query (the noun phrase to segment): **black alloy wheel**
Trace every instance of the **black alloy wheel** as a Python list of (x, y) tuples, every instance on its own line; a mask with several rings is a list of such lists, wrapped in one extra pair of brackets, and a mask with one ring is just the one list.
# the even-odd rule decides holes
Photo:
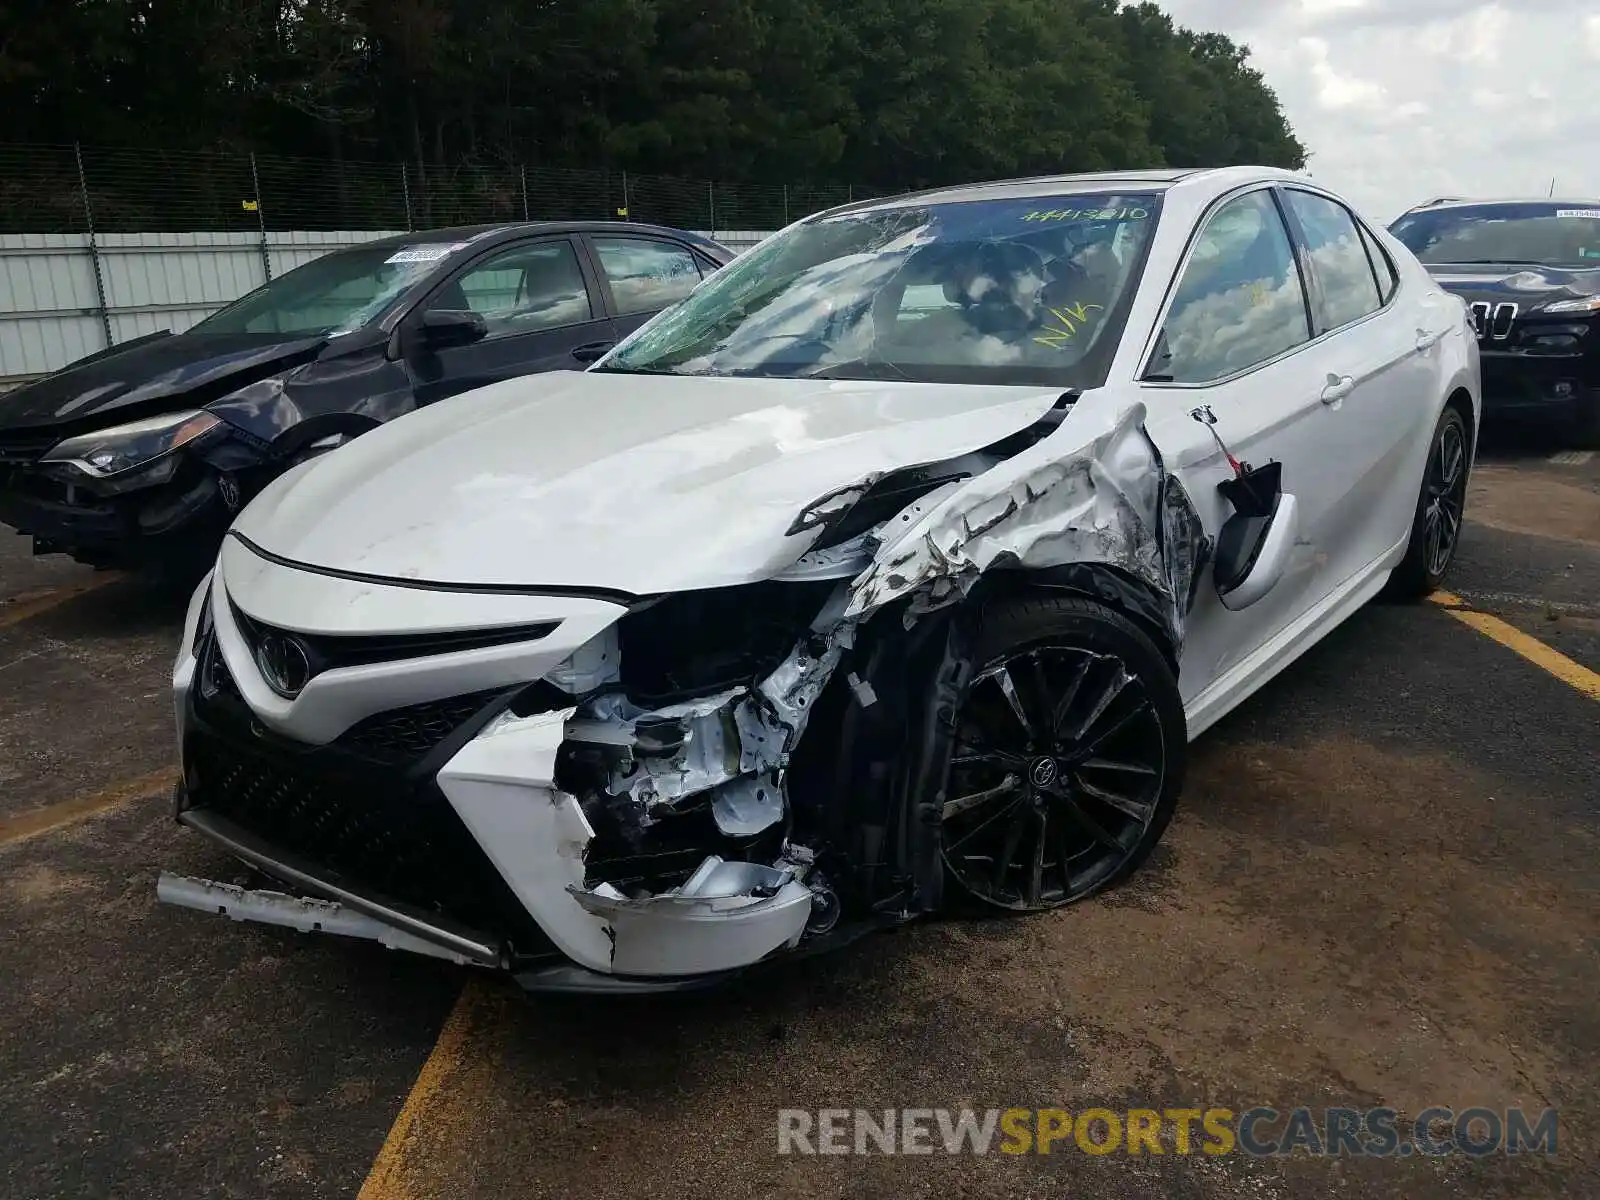
[(1098, 603), (1067, 595), (1005, 602), (984, 615), (979, 662), (960, 713), (943, 806), (943, 851), (946, 868), (959, 893), (982, 907), (1017, 912), (1040, 912), (1081, 899), (1124, 877), (1144, 859), (1169, 822), (1182, 778), (1186, 749), (1182, 707), (1169, 666), (1144, 633), (1123, 615)]
[(1405, 557), (1395, 569), (1385, 590), (1389, 598), (1415, 601), (1440, 587), (1459, 548), (1470, 469), (1471, 450), (1464, 419), (1453, 405), (1442, 412), (1430, 445)]
[(1458, 540), (1464, 511), (1467, 480), (1467, 453), (1464, 427), (1458, 422), (1446, 422), (1439, 430), (1429, 458), (1425, 486), (1424, 517), (1426, 569), (1429, 575), (1442, 578), (1452, 561)]

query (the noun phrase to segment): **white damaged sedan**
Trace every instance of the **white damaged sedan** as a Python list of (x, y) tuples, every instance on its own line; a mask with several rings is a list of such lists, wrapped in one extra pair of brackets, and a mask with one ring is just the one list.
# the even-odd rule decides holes
[(928, 913), (964, 908), (1038, 912), (1088, 896), (1137, 868), (1163, 833), (1182, 788), (1187, 744), (1382, 589), (1413, 598), (1438, 585), (1456, 549), (1479, 418), (1478, 350), (1464, 312), (1394, 239), (1302, 176), (1231, 168), (1062, 177), (957, 188), (857, 204), (800, 221), (723, 269), (588, 370), (501, 382), (390, 423), (280, 478), (240, 515), (191, 607), (173, 683), (183, 766), (176, 818), (265, 875), (261, 888), (162, 874), (162, 900), (235, 918), (338, 933), (508, 971), (533, 990), (632, 991), (686, 987)]

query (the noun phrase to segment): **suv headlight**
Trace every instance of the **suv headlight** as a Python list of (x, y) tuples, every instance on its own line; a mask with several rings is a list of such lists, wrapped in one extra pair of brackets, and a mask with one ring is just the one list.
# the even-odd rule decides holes
[(213, 432), (222, 423), (217, 416), (198, 410), (188, 410), (144, 419), (69, 438), (57, 444), (42, 457), (40, 465), (52, 465), (81, 473), (95, 480), (104, 480), (141, 467)]
[(1579, 313), (1600, 312), (1600, 296), (1589, 296), (1575, 299), (1556, 301), (1546, 305), (1541, 309), (1536, 311), (1542, 313)]

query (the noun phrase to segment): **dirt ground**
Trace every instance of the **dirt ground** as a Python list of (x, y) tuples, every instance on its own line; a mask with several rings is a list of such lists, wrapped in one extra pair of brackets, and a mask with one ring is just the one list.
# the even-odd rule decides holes
[[(234, 869), (166, 818), (172, 719), (165, 685), (180, 606), (129, 584), (27, 557), (0, 539), (0, 1036), (0, 1197), (571, 1197), (997, 1197), (1600, 1196), (1600, 709), (1591, 698), (1438, 605), (1367, 607), (1197, 744), (1179, 816), (1150, 866), (1116, 892), (1045, 918), (931, 923), (868, 939), (834, 957), (788, 964), (716, 993), (628, 1002), (529, 1000), (488, 977), (350, 942), (241, 926), (154, 904), (159, 868), (229, 879)], [(1559, 1109), (1556, 1155), (1346, 1158), (1090, 1154), (795, 1157), (776, 1153), (779, 1109), (1295, 1107)], [(1600, 458), (1559, 462), (1515, 448), (1495, 453), (1476, 471), (1453, 593), (1592, 671), (1600, 671)]]

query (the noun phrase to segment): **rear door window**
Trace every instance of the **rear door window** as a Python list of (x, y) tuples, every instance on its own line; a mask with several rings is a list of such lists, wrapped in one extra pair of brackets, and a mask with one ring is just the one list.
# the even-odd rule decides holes
[(694, 255), (685, 247), (655, 239), (595, 236), (592, 240), (603, 272), (610, 286), (616, 315), (623, 316), (656, 311), (675, 303), (690, 293), (701, 280), (701, 270)]
[(1371, 232), (1365, 226), (1357, 224), (1378, 282), (1381, 301), (1387, 303), (1398, 286), (1398, 275), (1392, 260)]
[(1382, 306), (1377, 280), (1354, 218), (1345, 207), (1325, 197), (1293, 188), (1284, 191), (1287, 202), (1302, 230), (1320, 295), (1320, 316), (1323, 329), (1335, 329), (1364, 317)]

